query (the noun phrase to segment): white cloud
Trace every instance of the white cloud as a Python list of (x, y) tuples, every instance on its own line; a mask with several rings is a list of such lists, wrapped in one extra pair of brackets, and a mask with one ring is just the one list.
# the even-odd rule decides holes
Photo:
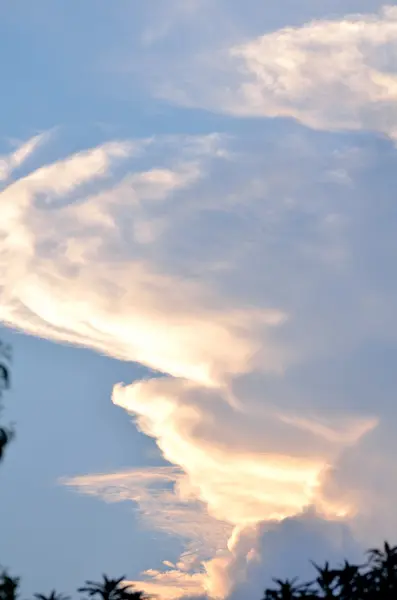
[[(394, 411), (388, 396), (362, 383), (361, 354), (368, 345), (397, 343), (395, 319), (396, 287), (391, 279), (396, 251), (394, 194), (391, 185), (397, 159), (393, 145), (385, 139), (348, 140), (343, 136), (314, 133), (297, 127), (292, 134), (263, 138), (262, 132), (236, 139), (215, 136), (110, 142), (46, 164), (4, 187), (0, 195), (4, 213), (0, 229), (0, 316), (5, 322), (33, 334), (87, 346), (125, 360), (138, 361), (167, 376), (114, 388), (113, 400), (133, 415), (139, 428), (155, 438), (162, 453), (178, 470), (83, 479), (72, 481), (79, 489), (108, 496), (107, 483), (119, 488), (114, 497), (133, 499), (160, 529), (166, 527), (151, 483), (167, 479), (172, 490), (160, 495), (160, 505), (175, 515), (175, 532), (183, 536), (189, 549), (195, 548), (193, 563), (184, 558), (165, 575), (153, 571), (154, 583), (173, 587), (177, 569), (184, 574), (185, 588), (223, 594), (245, 579), (247, 562), (270, 520), (296, 516), (314, 504), (320, 518), (347, 519), (355, 533), (363, 516), (359, 493), (347, 493), (355, 487), (373, 499), (378, 493), (359, 456), (349, 482), (346, 478), (348, 457), (365, 444), (370, 448)], [(224, 555), (216, 555), (224, 532), (236, 527)], [(378, 360), (368, 360), (366, 372), (379, 383)], [(197, 568), (205, 541), (215, 554)], [(235, 581), (227, 580), (232, 556), (239, 558)], [(195, 525), (188, 539), (185, 534), (189, 518)], [(216, 535), (208, 536), (209, 523)]]
[[(165, 58), (158, 56), (167, 79), (157, 72), (153, 60), (147, 63), (145, 74), (159, 96), (179, 104), (206, 109), (241, 117), (285, 117), (295, 119), (309, 127), (325, 130), (374, 130), (393, 137), (397, 135), (397, 10), (393, 5), (381, 7), (379, 12), (318, 18), (294, 26), (288, 22), (289, 12), (285, 13), (286, 25), (261, 34), (236, 33), (230, 25), (222, 27), (216, 40), (193, 36), (196, 42), (185, 55), (177, 67), (172, 65), (173, 55), (168, 55), (169, 69), (164, 69)], [(224, 16), (227, 23), (230, 16), (225, 9), (218, 17)], [(261, 21), (265, 29), (267, 20), (263, 15), (263, 21), (257, 20), (256, 32)]]
[(298, 28), (286, 28), (263, 36), (232, 50), (232, 56), (239, 60), (241, 67), (241, 79), (235, 100), (229, 108), (234, 112), (249, 115), (293, 117), (310, 126), (323, 129), (373, 129), (394, 135), (397, 131), (397, 72), (395, 68), (397, 53), (397, 9), (389, 5), (378, 15), (359, 15), (333, 21), (315, 21)]
[(46, 136), (44, 134), (40, 134), (30, 139), (25, 143), (19, 144), (16, 150), (12, 153), (4, 156), (0, 156), (0, 183), (10, 178), (14, 170), (21, 166), (29, 157), (30, 155), (34, 153), (40, 144), (44, 142)]

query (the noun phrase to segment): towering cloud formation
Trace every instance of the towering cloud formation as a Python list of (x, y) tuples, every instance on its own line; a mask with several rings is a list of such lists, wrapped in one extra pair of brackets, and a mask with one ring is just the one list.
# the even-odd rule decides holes
[[(298, 128), (293, 134), (264, 139), (251, 135), (235, 141), (218, 135), (108, 142), (41, 166), (34, 163), (37, 137), (3, 160), (14, 179), (5, 183), (1, 195), (1, 317), (4, 322), (39, 336), (84, 345), (119, 358), (143, 363), (163, 376), (114, 388), (113, 401), (130, 412), (141, 430), (155, 438), (164, 457), (179, 468), (166, 474), (175, 506), (194, 507), (189, 514), (220, 527), (205, 551), (196, 549), (198, 527), (187, 536), (191, 553), (166, 573), (151, 572), (152, 585), (173, 585), (175, 573), (183, 574), (186, 593), (225, 595), (236, 589), (265, 553), (261, 541), (273, 522), (287, 518), (301, 519), (331, 544), (333, 537), (322, 520), (344, 520), (366, 532), (371, 530), (372, 510), (364, 510), (361, 502), (387, 493), (389, 499), (396, 492), (378, 463), (376, 491), (367, 459), (387, 416), (394, 413), (388, 390), (375, 388), (382, 378), (379, 357), (366, 354), (369, 342), (381, 353), (384, 343), (395, 344), (397, 335), (394, 316), (396, 289), (389, 276), (396, 244), (394, 233), (394, 194), (383, 183), (385, 170), (389, 181), (395, 178), (396, 154), (390, 141), (348, 143), (344, 137), (314, 134)], [(91, 492), (105, 493), (112, 480), (90, 477), (69, 483)], [(134, 502), (151, 496), (135, 493), (137, 477), (130, 473), (127, 488)], [(164, 475), (139, 473), (144, 482)], [(363, 363), (371, 376), (370, 384), (360, 371)], [(21, 157), (30, 162), (31, 170), (24, 170)], [(336, 546), (346, 537), (340, 529)], [(120, 474), (112, 484), (120, 486)]]
[[(394, 366), (397, 346), (395, 259), (397, 255), (396, 175), (397, 97), (397, 11), (393, 5), (381, 7), (379, 0), (346, 0), (338, 10), (332, 0), (284, 2), (292, 12), (286, 17), (279, 3), (247, 0), (242, 14), (240, 1), (170, 0), (132, 14), (140, 30), (126, 36), (137, 54), (131, 58), (120, 40), (128, 78), (143, 81), (158, 98), (231, 116), (258, 118), (254, 134), (251, 125), (237, 138), (220, 135), (159, 137), (137, 140), (105, 140), (99, 146), (55, 154), (50, 134), (38, 135), (0, 157), (0, 320), (9, 325), (38, 336), (89, 347), (126, 361), (136, 361), (151, 369), (152, 378), (114, 386), (113, 401), (130, 413), (139, 429), (154, 438), (169, 468), (78, 478), (67, 483), (112, 500), (130, 498), (154, 525), (184, 538), (187, 551), (175, 562), (166, 561), (167, 570), (147, 572), (146, 585), (167, 595), (247, 596), (247, 579), (254, 596), (263, 584), (264, 565), (283, 575), (277, 556), (300, 538), (309, 553), (352, 551), (364, 540), (397, 532), (394, 510), (397, 493), (390, 456), (395, 456)], [(260, 126), (258, 117), (285, 117), (289, 123), (275, 121)], [(124, 24), (136, 4), (127, 2), (121, 9)]]

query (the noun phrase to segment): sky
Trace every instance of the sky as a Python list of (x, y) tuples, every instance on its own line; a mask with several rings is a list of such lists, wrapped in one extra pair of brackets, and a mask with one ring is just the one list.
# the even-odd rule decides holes
[(23, 593), (56, 589), (70, 594), (86, 578), (121, 574), (142, 589), (166, 599), (208, 597), (236, 600), (260, 595), (273, 576), (310, 576), (310, 560), (358, 558), (366, 547), (397, 537), (395, 457), (397, 416), (395, 406), (397, 342), (395, 257), (397, 250), (397, 7), (373, 0), (249, 0), (87, 1), (28, 0), (0, 5), (0, 50), (2, 57), (0, 161), (0, 337), (13, 346), (12, 389), (5, 397), (4, 418), (15, 422), (17, 433), (0, 471), (2, 528), (0, 562), (23, 576)]

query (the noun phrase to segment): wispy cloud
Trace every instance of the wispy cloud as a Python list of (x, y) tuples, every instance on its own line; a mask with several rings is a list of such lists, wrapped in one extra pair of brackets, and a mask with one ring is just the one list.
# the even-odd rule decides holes
[[(342, 17), (320, 18), (293, 27), (289, 22), (283, 27), (258, 35), (234, 30), (230, 22), (232, 12), (224, 8), (221, 31), (217, 37), (211, 40), (195, 31), (195, 45), (188, 49), (178, 66), (173, 66), (173, 51), (158, 60), (164, 70), (164, 61), (170, 61), (167, 78), (156, 72), (154, 61), (149, 62), (148, 80), (152, 80), (153, 89), (156, 94), (180, 105), (207, 109), (240, 117), (282, 117), (293, 118), (310, 127), (325, 130), (355, 130), (360, 129), (377, 131), (393, 137), (397, 135), (397, 76), (395, 56), (397, 51), (397, 12), (395, 6), (389, 5), (374, 13), (362, 14), (347, 14)], [(263, 28), (267, 20), (263, 14)]]
[(43, 133), (36, 136), (23, 143), (18, 144), (16, 150), (10, 154), (0, 156), (0, 182), (7, 181), (12, 175), (13, 171), (19, 167), (35, 152), (39, 145), (45, 141), (46, 136)]

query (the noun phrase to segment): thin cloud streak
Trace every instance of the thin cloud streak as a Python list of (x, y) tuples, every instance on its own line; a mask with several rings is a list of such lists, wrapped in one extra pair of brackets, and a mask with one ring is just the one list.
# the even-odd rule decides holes
[(47, 136), (44, 134), (39, 134), (26, 142), (18, 145), (17, 149), (12, 153), (4, 156), (0, 156), (0, 182), (6, 181), (11, 177), (14, 170), (21, 166), (37, 149), (40, 144), (44, 142)]
[(179, 564), (179, 569), (183, 562), (192, 566), (192, 556), (195, 562), (209, 558), (219, 550), (224, 548), (232, 531), (231, 525), (209, 516), (205, 504), (188, 495), (189, 483), (187, 476), (179, 468), (168, 466), (164, 467), (134, 469), (110, 474), (96, 474), (62, 479), (60, 483), (75, 489), (83, 494), (98, 496), (110, 503), (128, 501), (133, 503), (147, 527), (156, 529), (185, 540), (186, 550)]

